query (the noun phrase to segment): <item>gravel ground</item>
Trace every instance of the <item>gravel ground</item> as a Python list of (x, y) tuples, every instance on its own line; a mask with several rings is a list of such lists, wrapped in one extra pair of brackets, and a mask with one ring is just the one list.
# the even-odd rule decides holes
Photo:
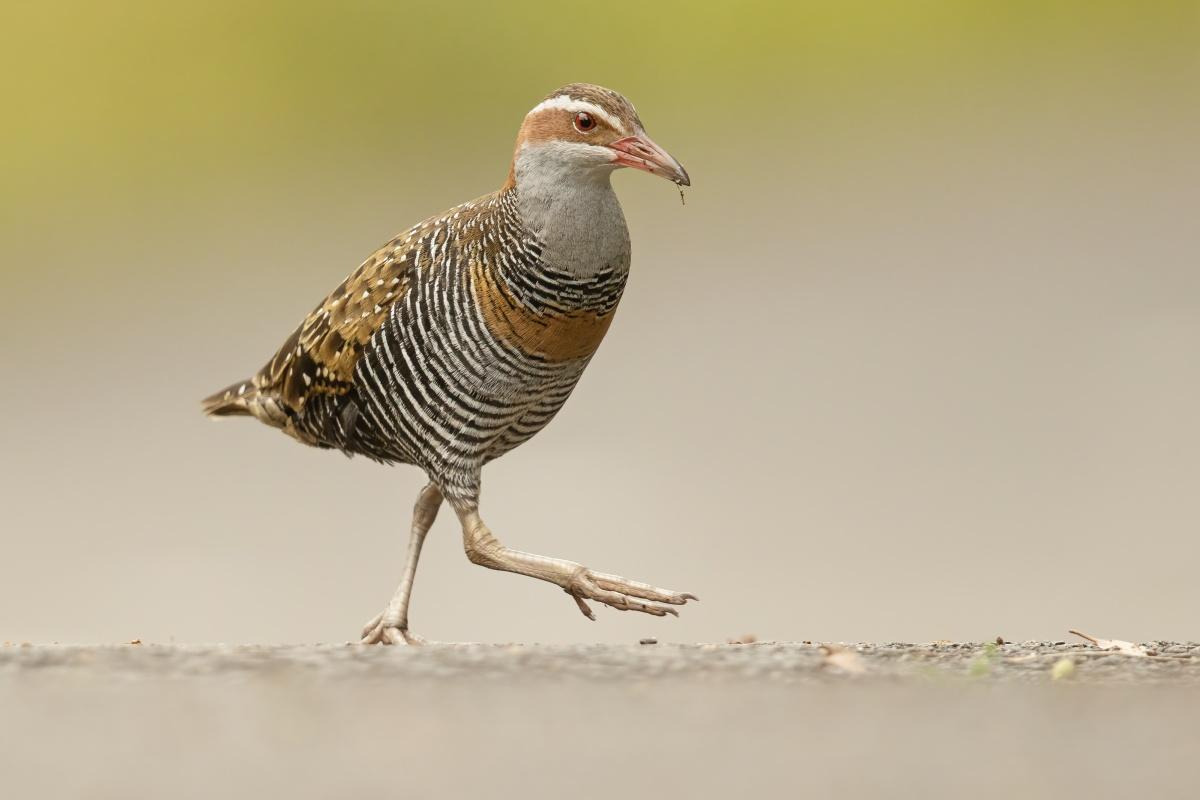
[(710, 681), (750, 681), (772, 684), (882, 679), (916, 681), (1001, 680), (1147, 684), (1153, 682), (1200, 684), (1200, 643), (1149, 642), (1139, 645), (1148, 655), (1134, 656), (1084, 643), (1053, 642), (991, 643), (903, 643), (824, 645), (809, 643), (681, 644), (647, 643), (627, 646), (597, 645), (566, 646), (461, 644), (406, 648), (377, 648), (349, 645), (275, 646), (197, 646), (153, 645), (79, 646), (65, 645), (0, 647), (0, 675), (101, 675), (118, 680), (173, 677), (295, 673), (315, 677), (418, 681), (452, 679), (479, 681), (570, 679), (619, 682), (667, 680)]
[(1200, 788), (1200, 644), (1146, 643), (1147, 657), (1104, 652), (1086, 643), (1027, 642), (1016, 644), (868, 644), (837, 646), (791, 643), (602, 646), (440, 645), (421, 648), (372, 648), (353, 646), (0, 646), (0, 792), (9, 797), (84, 798), (601, 797), (644, 797), (667, 793), (698, 798), (752, 795), (834, 797), (1128, 797), (1158, 792), (1192, 797)]

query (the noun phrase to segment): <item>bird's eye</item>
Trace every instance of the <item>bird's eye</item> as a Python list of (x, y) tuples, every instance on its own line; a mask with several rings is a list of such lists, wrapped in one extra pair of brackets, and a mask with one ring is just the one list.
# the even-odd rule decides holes
[(580, 112), (575, 115), (574, 123), (575, 128), (582, 133), (588, 133), (595, 129), (596, 123), (593, 117), (588, 112)]

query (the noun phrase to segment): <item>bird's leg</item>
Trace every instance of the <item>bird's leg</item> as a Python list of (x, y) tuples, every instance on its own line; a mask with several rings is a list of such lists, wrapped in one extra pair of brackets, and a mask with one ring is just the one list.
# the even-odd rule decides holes
[(596, 619), (585, 600), (593, 600), (622, 611), (633, 610), (657, 616), (678, 615), (669, 605), (683, 605), (689, 600), (697, 600), (695, 595), (668, 590), (610, 574), (593, 571), (575, 562), (528, 553), (507, 548), (495, 537), (482, 520), (475, 504), (463, 505), (456, 503), (454, 507), (462, 525), (465, 551), (471, 562), (493, 569), (507, 571), (540, 579), (557, 585), (574, 598), (581, 612), (590, 619)]
[(441, 490), (434, 483), (430, 483), (420, 492), (415, 506), (407, 556), (401, 581), (385, 611), (375, 617), (365, 625), (362, 631), (361, 644), (419, 644), (425, 641), (408, 630), (408, 609), (417, 566), (424, 539), (434, 521), (443, 498)]

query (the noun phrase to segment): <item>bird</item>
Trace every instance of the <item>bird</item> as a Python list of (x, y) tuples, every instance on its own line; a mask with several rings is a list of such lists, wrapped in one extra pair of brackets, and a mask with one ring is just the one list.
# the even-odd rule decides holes
[(362, 644), (419, 645), (428, 641), (409, 629), (409, 606), (424, 539), (444, 503), (456, 514), (470, 563), (531, 577), (559, 586), (590, 620), (596, 617), (587, 602), (664, 617), (697, 596), (590, 569), (576, 562), (510, 549), (493, 534), (480, 515), (481, 472), (485, 465), (530, 439), (550, 422), (569, 397), (610, 326), (630, 273), (631, 248), (626, 220), (610, 179), (615, 171), (630, 167), (687, 187), (692, 181), (682, 165), (649, 137), (634, 105), (618, 92), (593, 84), (571, 83), (549, 94), (524, 115), (507, 176), (499, 189), (424, 220), (391, 239), (369, 257), (311, 311), (261, 371), (202, 400), (203, 412), (212, 417), (251, 416), (307, 445), (365, 457), (384, 464), (408, 464), (423, 470), (429, 480), (417, 497), (400, 582), (385, 609), (361, 628)]

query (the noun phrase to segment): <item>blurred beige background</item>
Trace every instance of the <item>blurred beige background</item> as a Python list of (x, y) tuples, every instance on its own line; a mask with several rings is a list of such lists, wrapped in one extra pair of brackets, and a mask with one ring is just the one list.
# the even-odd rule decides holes
[(634, 240), (634, 273), (616, 325), (565, 411), (543, 434), (485, 471), (484, 516), (506, 543), (701, 595), (677, 621), (601, 612), (591, 624), (552, 586), (470, 566), (449, 513), (428, 540), (412, 611), (413, 629), (436, 639), (502, 641), (718, 640), (745, 632), (787, 640), (1059, 638), (1069, 626), (1123, 639), (1196, 639), (1200, 545), (1200, 228), (1198, 8), (1195, 3), (674, 3), (635, 11), (583, 4), (232, 3), (7, 3), (0, 15), (0, 244), (3, 531), (0, 536), (0, 639), (42, 641), (340, 641), (352, 637), (394, 590), (420, 473), (306, 449), (251, 421), (210, 422), (199, 414), (199, 398), (259, 368), (312, 305), (391, 233), (502, 182), (520, 117), (548, 91), (575, 79), (611, 85), (635, 100), (651, 134), (685, 164), (695, 180), (683, 207), (671, 185), (632, 173), (616, 177)]

